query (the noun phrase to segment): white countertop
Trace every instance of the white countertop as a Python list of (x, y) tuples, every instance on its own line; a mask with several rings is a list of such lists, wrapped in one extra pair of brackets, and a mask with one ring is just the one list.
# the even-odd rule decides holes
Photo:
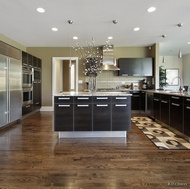
[(54, 96), (132, 96), (132, 94), (130, 94), (127, 92), (61, 92), (63, 93), (54, 94)]

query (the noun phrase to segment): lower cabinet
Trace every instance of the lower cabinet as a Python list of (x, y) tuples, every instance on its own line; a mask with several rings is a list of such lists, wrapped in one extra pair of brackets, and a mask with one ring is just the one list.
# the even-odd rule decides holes
[(146, 113), (148, 117), (154, 118), (153, 113), (153, 93), (151, 93), (147, 92), (146, 95)]
[(131, 129), (131, 97), (129, 96), (124, 96), (122, 97), (112, 97), (112, 131), (127, 131)]
[(184, 99), (184, 134), (188, 136), (190, 136), (190, 98), (186, 97)]
[(170, 124), (169, 120), (171, 119), (169, 119), (170, 109), (170, 104), (169, 97), (171, 96), (167, 95), (161, 94), (160, 105), (160, 118), (161, 122), (166, 123), (164, 124), (168, 125)]
[(138, 91), (134, 91), (132, 92), (131, 103), (131, 110), (140, 110), (140, 92)]
[(141, 112), (145, 113), (145, 109), (146, 99), (146, 93), (143, 91), (141, 91), (140, 94), (140, 108)]
[(154, 93), (153, 102), (153, 113), (154, 111), (153, 115), (155, 119), (160, 120), (160, 94)]
[(34, 82), (33, 85), (33, 110), (39, 109), (41, 106), (41, 82)]
[(170, 96), (170, 126), (181, 132), (183, 132), (183, 108), (182, 99), (183, 101), (182, 97), (178, 96)]

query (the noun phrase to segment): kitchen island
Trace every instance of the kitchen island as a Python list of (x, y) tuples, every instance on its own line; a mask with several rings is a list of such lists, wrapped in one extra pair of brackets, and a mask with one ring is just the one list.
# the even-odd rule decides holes
[(131, 94), (124, 92), (96, 92), (92, 93), (88, 92), (64, 92), (54, 96), (54, 131), (59, 131), (59, 138), (64, 138), (87, 137), (126, 137), (128, 132), (131, 128)]

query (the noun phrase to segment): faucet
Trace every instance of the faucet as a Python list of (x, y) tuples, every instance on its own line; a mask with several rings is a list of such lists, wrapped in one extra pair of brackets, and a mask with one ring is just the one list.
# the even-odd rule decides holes
[(180, 83), (180, 85), (179, 92), (182, 93), (186, 90), (185, 89), (183, 85), (183, 79), (180, 77), (178, 76), (174, 78), (173, 79), (171, 83), (173, 83), (175, 79), (179, 79)]

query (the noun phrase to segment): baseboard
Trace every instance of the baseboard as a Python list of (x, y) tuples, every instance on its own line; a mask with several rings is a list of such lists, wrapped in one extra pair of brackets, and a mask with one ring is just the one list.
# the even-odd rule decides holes
[(40, 110), (41, 111), (53, 111), (53, 107), (51, 106), (42, 106)]

